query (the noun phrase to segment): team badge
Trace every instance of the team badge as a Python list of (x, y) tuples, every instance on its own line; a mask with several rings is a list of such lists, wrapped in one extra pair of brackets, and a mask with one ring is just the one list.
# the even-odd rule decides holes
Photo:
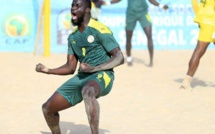
[(95, 40), (94, 39), (93, 35), (89, 35), (87, 39), (89, 43), (91, 43)]

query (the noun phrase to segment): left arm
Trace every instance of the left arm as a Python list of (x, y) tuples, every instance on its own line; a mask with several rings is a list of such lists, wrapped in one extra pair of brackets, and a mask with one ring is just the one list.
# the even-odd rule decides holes
[(117, 0), (105, 1), (102, 0), (102, 5), (108, 5), (117, 3), (121, 1), (122, 0)]
[(168, 5), (164, 5), (160, 4), (155, 0), (149, 0), (150, 3), (161, 8), (165, 10), (168, 9)]
[(110, 56), (111, 54), (111, 59), (104, 63), (97, 66), (91, 67), (93, 66), (89, 66), (89, 64), (85, 63), (81, 63), (80, 66), (81, 71), (86, 72), (96, 72), (98, 71), (110, 69), (118, 66), (124, 63), (124, 57), (122, 53), (122, 52), (118, 46), (117, 48), (116, 48), (109, 52)]

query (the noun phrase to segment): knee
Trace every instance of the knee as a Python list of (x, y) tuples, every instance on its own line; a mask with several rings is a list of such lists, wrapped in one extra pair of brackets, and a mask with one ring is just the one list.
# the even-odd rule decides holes
[(42, 110), (44, 114), (46, 114), (48, 110), (47, 109), (46, 104), (45, 102), (42, 106)]
[(85, 87), (82, 89), (82, 93), (83, 99), (95, 97), (96, 95), (94, 89), (93, 91), (93, 87)]
[[(153, 42), (152, 36), (147, 36), (148, 40), (148, 42)], [(151, 43), (150, 45), (152, 45)]]
[(49, 114), (53, 114), (51, 111), (50, 107), (49, 109), (49, 104), (47, 102), (42, 105), (42, 110), (44, 114), (48, 115)]

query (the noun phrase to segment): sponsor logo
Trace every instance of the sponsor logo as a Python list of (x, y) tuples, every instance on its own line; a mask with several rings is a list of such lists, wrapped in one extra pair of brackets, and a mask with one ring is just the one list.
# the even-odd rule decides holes
[(98, 80), (101, 81), (101, 78), (104, 76), (102, 74), (98, 74), (97, 77)]

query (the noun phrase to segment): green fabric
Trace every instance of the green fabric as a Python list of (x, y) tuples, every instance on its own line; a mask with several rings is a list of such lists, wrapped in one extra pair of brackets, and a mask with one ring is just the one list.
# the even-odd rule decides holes
[(100, 90), (100, 94), (96, 97), (99, 98), (100, 96), (104, 96), (106, 95), (110, 92), (113, 85), (114, 77), (114, 73), (111, 71), (100, 71), (95, 73), (89, 74), (91, 73), (85, 74), (80, 74), (76, 75), (72, 78), (67, 81), (58, 88), (57, 91), (59, 93), (66, 98), (71, 105), (74, 106), (79, 103), (83, 100), (82, 93), (81, 89), (82, 89), (85, 84), (89, 81), (95, 81), (99, 84)]
[(148, 5), (145, 0), (128, 0), (127, 5), (127, 12), (134, 12), (147, 11), (148, 9)]
[[(91, 19), (92, 26), (90, 26), (88, 25), (85, 30), (81, 33), (81, 32), (77, 30), (69, 36), (68, 41), (68, 54), (73, 54), (77, 56), (80, 63), (87, 63), (92, 66), (96, 66), (101, 64), (109, 60), (112, 57), (107, 53), (109, 52), (115, 48), (119, 47), (119, 45), (115, 39), (111, 31), (105, 26), (99, 22), (96, 21)], [(98, 26), (98, 28), (95, 27)]]
[[(115, 39), (110, 29), (101, 23), (92, 19), (91, 19), (88, 25), (83, 32), (78, 31), (77, 29), (71, 34), (70, 35), (68, 39), (68, 54), (76, 55), (80, 63), (87, 63), (91, 66), (96, 66), (101, 64), (109, 60), (110, 60), (111, 56), (109, 53), (111, 51), (115, 48), (119, 47), (119, 45)], [(80, 68), (77, 75), (67, 81), (58, 88), (57, 91), (58, 92), (67, 99), (69, 103), (73, 106), (82, 101), (83, 100), (82, 93), (82, 89), (85, 84), (90, 81), (96, 81), (98, 84), (100, 88), (100, 93), (97, 97), (97, 98), (101, 96), (107, 95), (110, 91), (112, 87), (114, 79), (114, 74), (113, 69), (106, 70), (104, 71), (100, 71), (93, 73), (84, 73), (80, 71)]]
[(138, 21), (143, 29), (144, 28), (148, 26), (151, 26), (152, 24), (150, 17), (150, 16), (147, 12), (144, 12), (140, 13), (127, 13), (126, 16), (126, 30), (133, 31), (137, 23)]

